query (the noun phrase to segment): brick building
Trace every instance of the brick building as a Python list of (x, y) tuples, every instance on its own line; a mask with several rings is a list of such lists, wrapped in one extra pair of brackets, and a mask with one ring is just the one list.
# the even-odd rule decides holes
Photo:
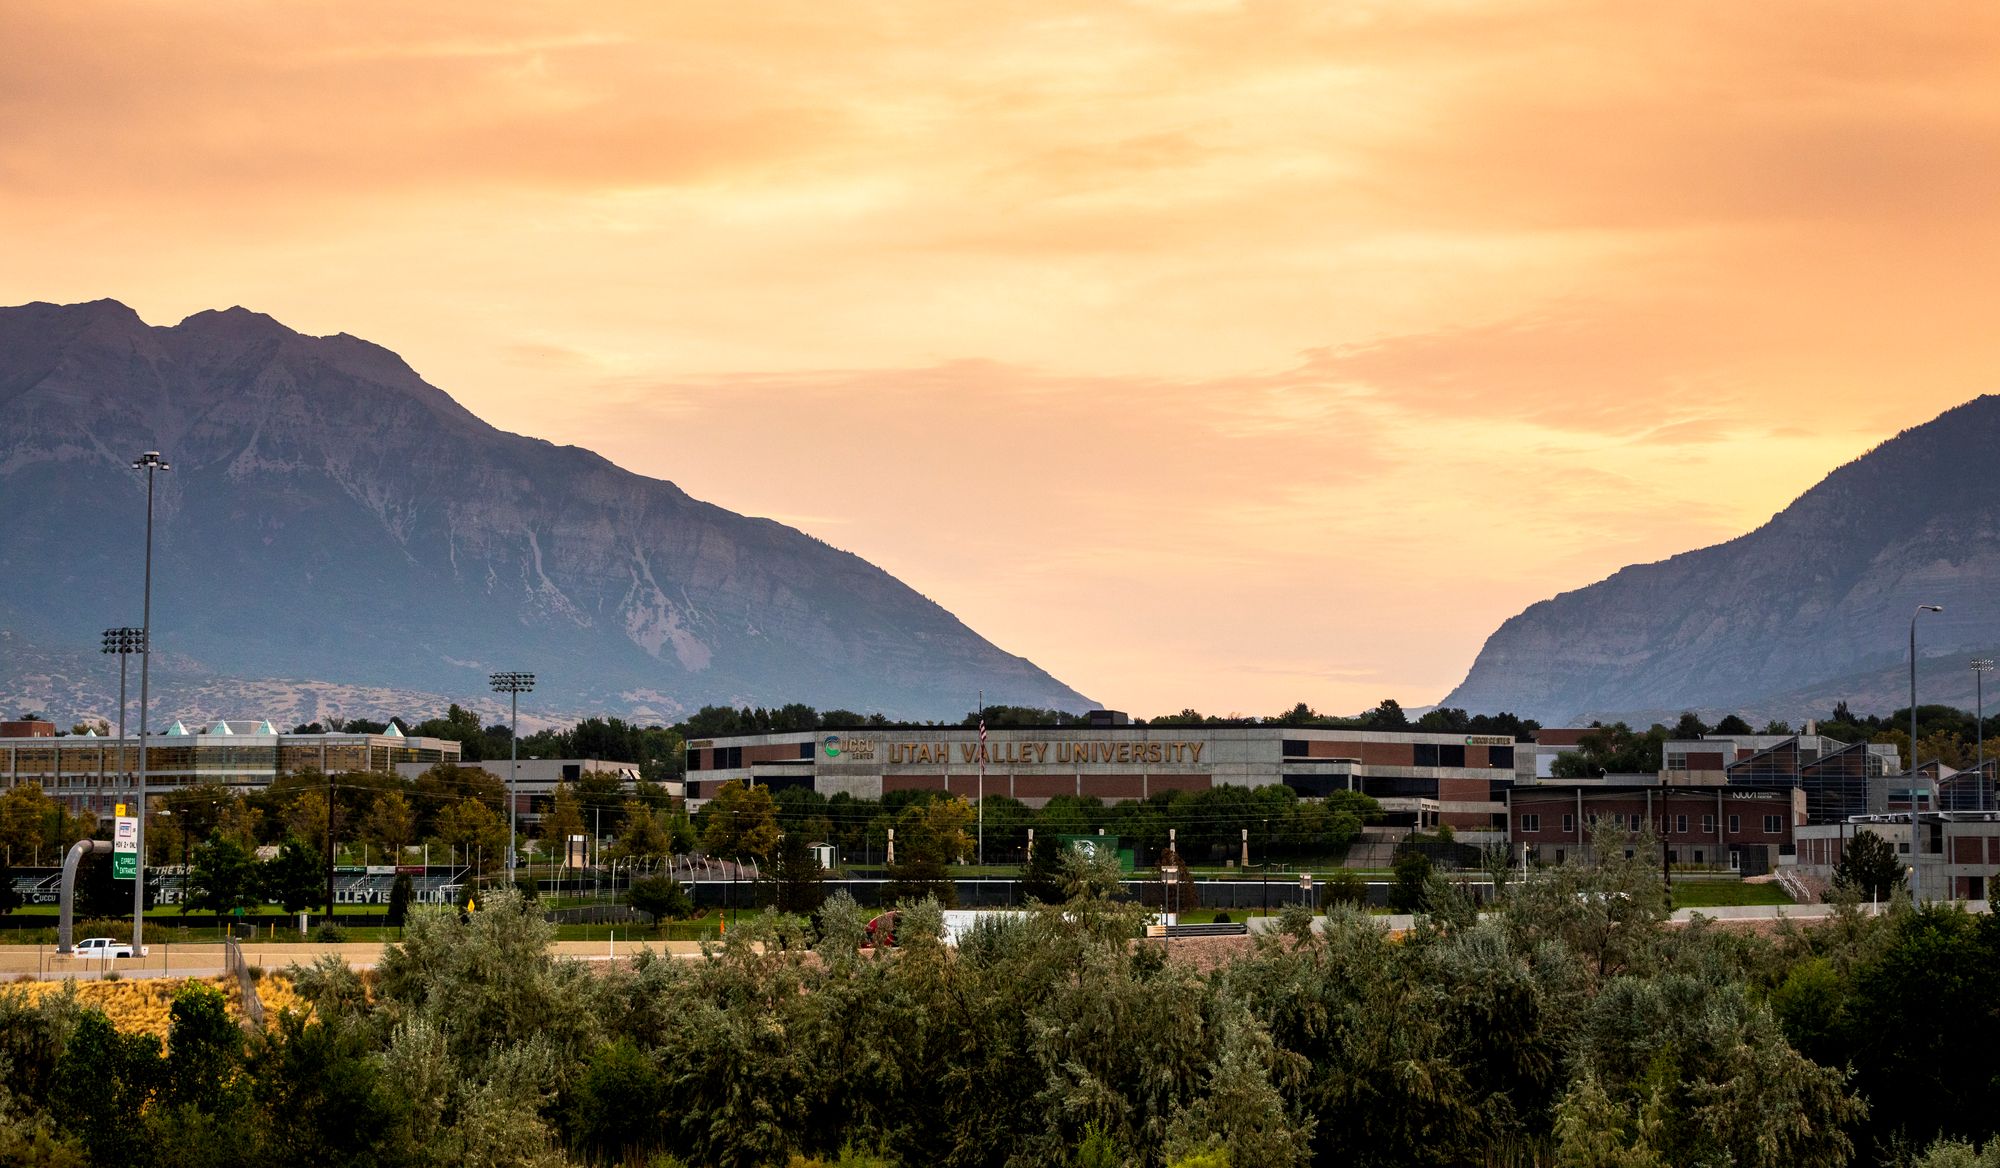
[(1551, 781), (1515, 786), (1508, 792), (1506, 814), (1513, 857), (1556, 863), (1588, 854), (1592, 824), (1602, 819), (1636, 832), (1648, 826), (1664, 843), (1669, 864), (1759, 875), (1771, 871), (1793, 848), (1795, 830), (1805, 822), (1805, 794), (1795, 787), (1752, 788), (1746, 785), (1675, 786), (1644, 775), (1615, 777), (1600, 781)]

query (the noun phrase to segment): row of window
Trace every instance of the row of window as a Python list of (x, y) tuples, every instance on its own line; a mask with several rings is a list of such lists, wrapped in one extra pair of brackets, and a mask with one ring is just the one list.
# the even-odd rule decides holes
[[(1630, 815), (1612, 814), (1605, 816), (1593, 816), (1591, 821), (1606, 820), (1614, 827), (1628, 827), (1635, 832), (1643, 829), (1645, 819), (1639, 814)], [(1520, 831), (1524, 833), (1536, 833), (1541, 830), (1539, 813), (1525, 813), (1520, 816)], [(1763, 820), (1764, 834), (1781, 834), (1783, 830), (1783, 817), (1779, 815), (1764, 815)], [(1673, 817), (1673, 834), (1688, 834), (1690, 826), (1690, 815), (1678, 814)], [(1701, 817), (1701, 830), (1704, 835), (1714, 835), (1716, 830), (1716, 818), (1712, 813)], [(1561, 815), (1561, 832), (1574, 833), (1576, 821), (1573, 812)], [(1730, 834), (1741, 832), (1740, 815), (1729, 815), (1727, 829)]]

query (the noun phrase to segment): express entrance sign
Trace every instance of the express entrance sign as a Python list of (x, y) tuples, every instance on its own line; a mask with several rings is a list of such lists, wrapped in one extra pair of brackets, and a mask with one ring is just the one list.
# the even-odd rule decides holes
[(137, 871), (138, 849), (137, 841), (138, 821), (136, 817), (120, 815), (114, 820), (114, 844), (112, 874), (115, 879), (126, 880), (136, 879)]

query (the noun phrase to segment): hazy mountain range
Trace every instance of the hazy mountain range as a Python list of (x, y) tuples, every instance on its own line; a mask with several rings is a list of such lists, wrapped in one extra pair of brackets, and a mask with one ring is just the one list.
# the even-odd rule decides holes
[(139, 622), (145, 480), (128, 465), (140, 451), (159, 449), (174, 466), (157, 481), (154, 597), (157, 718), (424, 714), (452, 699), (476, 699), (490, 715), (489, 670), (533, 670), (540, 685), (523, 710), (559, 715), (596, 711), (666, 719), (701, 705), (805, 703), (918, 718), (961, 716), (982, 687), (988, 700), (1081, 710), (1089, 700), (1030, 662), (994, 647), (942, 608), (868, 562), (779, 523), (734, 514), (584, 451), (496, 430), (424, 381), (393, 352), (351, 336), (309, 337), (243, 308), (197, 314), (172, 327), (150, 327), (125, 305), (109, 300), (77, 305), (29, 304), (0, 311), (0, 706), (56, 716), (115, 715), (116, 662), (96, 652), (102, 628)]
[[(1917, 604), (1943, 604), (1943, 614), (1925, 614), (1919, 625), (1919, 701), (1974, 705), (1973, 657), (2000, 655), (2000, 480), (1993, 458), (2000, 445), (2000, 399), (1987, 395), (1900, 434), (1828, 476), (1760, 528), (1726, 543), (1623, 570), (1601, 582), (1534, 604), (1489, 637), (1466, 678), (1441, 704), (1479, 711), (1507, 710), (1555, 724), (1602, 716), (1649, 720), (1688, 708), (1802, 722), (1847, 699), (1856, 711), (1886, 713), (1908, 703), (1909, 621)], [(1989, 684), (1989, 711), (2000, 702), (2000, 685)]]

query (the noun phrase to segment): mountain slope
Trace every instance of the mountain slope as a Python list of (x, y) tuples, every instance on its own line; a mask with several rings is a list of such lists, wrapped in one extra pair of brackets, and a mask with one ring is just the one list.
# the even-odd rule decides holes
[(2000, 398), (1981, 397), (1901, 434), (1829, 475), (1765, 525), (1733, 541), (1624, 570), (1601, 582), (1537, 604), (1509, 620), (1486, 641), (1467, 677), (1443, 704), (1481, 710), (1509, 710), (1550, 722), (1642, 711), (1737, 708), (1795, 718), (1825, 709), (1792, 710), (1787, 702), (1823, 698), (1844, 677), (1874, 700), (1897, 691), (1892, 679), (1907, 658), (1909, 618), (1918, 603), (1943, 603), (1946, 613), (1925, 616), (1920, 627), (1920, 701), (1970, 701), (1972, 684), (1964, 657), (2000, 642), (2000, 479), (1991, 470), (1992, 451), (2000, 448)]
[(154, 635), (169, 693), (220, 678), (275, 678), (456, 696), (483, 693), (490, 668), (538, 672), (538, 707), (665, 716), (703, 704), (805, 702), (922, 717), (958, 716), (982, 687), (990, 700), (1081, 709), (1087, 700), (1026, 660), (1004, 653), (879, 568), (774, 521), (741, 517), (583, 451), (495, 430), (420, 378), (395, 353), (350, 336), (308, 337), (242, 308), (196, 314), (174, 327), (149, 327), (121, 303), (0, 308), (0, 624), (17, 650), (0, 659), (0, 701), (38, 704), (64, 695), (23, 675), (24, 662), (39, 659), (41, 676), (97, 673), (115, 696), (116, 671), (85, 659), (104, 626), (139, 622), (144, 481), (126, 466), (140, 450), (160, 449), (174, 466), (157, 481)]

